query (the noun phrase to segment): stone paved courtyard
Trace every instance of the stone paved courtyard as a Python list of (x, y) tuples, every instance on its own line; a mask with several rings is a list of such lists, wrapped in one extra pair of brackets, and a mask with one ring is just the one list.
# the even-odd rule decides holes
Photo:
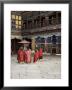
[(25, 64), (19, 64), (17, 61), (17, 57), (15, 54), (13, 57), (12, 55), (11, 62), (11, 79), (60, 79), (61, 77), (61, 56), (59, 55), (53, 56), (47, 55), (43, 57), (45, 58), (41, 59), (35, 63), (31, 62), (30, 64), (23, 63)]

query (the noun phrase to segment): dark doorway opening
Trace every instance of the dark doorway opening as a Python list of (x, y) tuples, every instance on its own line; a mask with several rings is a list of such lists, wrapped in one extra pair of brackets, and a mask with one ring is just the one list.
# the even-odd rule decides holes
[(56, 54), (56, 48), (52, 48), (52, 54)]
[(21, 45), (22, 44), (18, 43), (18, 42), (22, 41), (19, 39), (13, 38), (15, 39), (11, 39), (11, 54), (16, 54), (18, 50)]

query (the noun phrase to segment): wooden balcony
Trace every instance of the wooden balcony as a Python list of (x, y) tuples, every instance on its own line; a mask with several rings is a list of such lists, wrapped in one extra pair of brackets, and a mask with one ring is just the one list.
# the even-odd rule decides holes
[(61, 29), (61, 24), (57, 24), (59, 25), (52, 25), (39, 28), (34, 29), (22, 30), (23, 32), (22, 33), (23, 35), (32, 34), (40, 33), (53, 32), (58, 32), (59, 31), (60, 33)]

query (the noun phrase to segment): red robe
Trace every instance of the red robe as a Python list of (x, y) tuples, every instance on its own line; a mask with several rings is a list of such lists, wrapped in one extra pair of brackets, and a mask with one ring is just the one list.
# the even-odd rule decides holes
[(39, 57), (42, 57), (43, 55), (42, 47), (41, 49), (40, 47), (39, 53)]
[(24, 59), (26, 63), (27, 61), (27, 55), (25, 50), (24, 55)]
[(25, 61), (28, 63), (32, 62), (31, 61), (31, 50), (26, 50), (25, 53)]
[(25, 63), (26, 54), (24, 50), (24, 61)]
[(18, 50), (18, 55), (17, 59), (19, 63), (24, 61), (24, 54), (23, 50)]
[(34, 58), (34, 62), (36, 62), (39, 58), (39, 51), (37, 51), (36, 53), (35, 51)]

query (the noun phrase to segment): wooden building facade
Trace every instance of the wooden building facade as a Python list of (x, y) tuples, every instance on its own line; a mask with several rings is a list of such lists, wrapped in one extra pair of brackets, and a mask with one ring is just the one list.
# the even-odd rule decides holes
[[(12, 51), (15, 52), (18, 50), (19, 46), (20, 46), (17, 42), (21, 40), (25, 39), (31, 42), (30, 48), (33, 50), (35, 50), (36, 45), (38, 47), (42, 47), (44, 52), (51, 53), (51, 54), (55, 53), (56, 54), (60, 54), (61, 52), (61, 12), (59, 11), (12, 11), (11, 14), (11, 31), (12, 47)], [(14, 47), (17, 46), (18, 46), (18, 47)]]

